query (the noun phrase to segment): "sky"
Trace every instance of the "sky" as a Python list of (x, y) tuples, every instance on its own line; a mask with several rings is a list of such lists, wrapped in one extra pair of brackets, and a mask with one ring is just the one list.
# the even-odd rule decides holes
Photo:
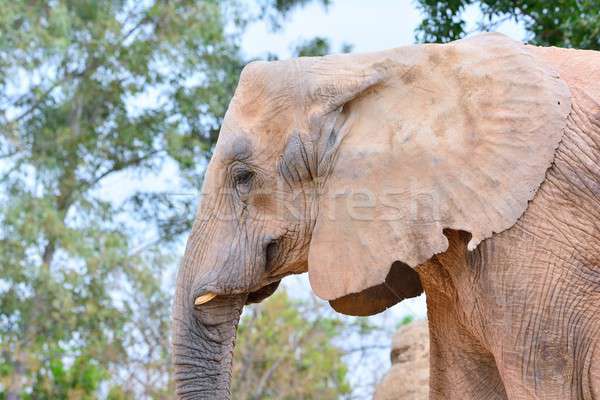
[(419, 13), (410, 0), (403, 0), (397, 1), (385, 0), (366, 1), (362, 0), (338, 0), (326, 8), (318, 2), (311, 3), (306, 7), (296, 10), (283, 25), (284, 29), (280, 32), (271, 33), (265, 23), (258, 23), (251, 26), (243, 39), (242, 48), (250, 55), (257, 56), (269, 51), (286, 58), (290, 56), (290, 44), (318, 36), (330, 38), (334, 49), (339, 49), (343, 43), (353, 44), (353, 52), (365, 52), (381, 50), (413, 43), (414, 31), (420, 20)]
[[(262, 22), (252, 25), (243, 37), (242, 48), (249, 56), (260, 56), (269, 52), (277, 54), (283, 58), (290, 58), (292, 44), (318, 36), (329, 38), (333, 45), (333, 49), (339, 49), (344, 42), (353, 45), (353, 52), (368, 52), (382, 50), (414, 43), (414, 33), (421, 20), (419, 11), (411, 0), (334, 0), (328, 8), (316, 1), (294, 11), (283, 25), (283, 31), (270, 32), (266, 23)], [(496, 30), (521, 41), (525, 35), (523, 28), (511, 22), (505, 22)], [(474, 30), (480, 13), (478, 7), (471, 7), (466, 10), (467, 31)]]

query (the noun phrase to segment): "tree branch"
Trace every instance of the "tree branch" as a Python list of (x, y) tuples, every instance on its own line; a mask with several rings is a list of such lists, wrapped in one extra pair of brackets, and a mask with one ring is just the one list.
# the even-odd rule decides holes
[[(261, 377), (258, 384), (253, 396), (250, 398), (253, 400), (258, 400), (262, 399), (265, 390), (268, 382), (275, 371), (284, 360), (288, 353), (284, 350), (271, 366)], [(307, 338), (310, 337), (311, 333), (315, 330), (319, 323), (319, 319), (315, 319), (309, 328), (290, 346), (289, 350), (300, 347)]]

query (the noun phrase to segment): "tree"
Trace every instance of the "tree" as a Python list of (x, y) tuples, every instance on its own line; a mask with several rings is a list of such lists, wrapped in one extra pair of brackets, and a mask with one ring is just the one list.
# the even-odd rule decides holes
[(260, 0), (256, 11), (248, 12), (248, 2), (231, 0), (128, 1), (58, 0), (53, 2), (0, 0), (0, 203), (0, 398), (92, 398), (108, 384), (111, 398), (168, 396), (168, 342), (169, 288), (162, 283), (164, 271), (172, 262), (172, 245), (190, 227), (195, 200), (194, 196), (175, 196), (147, 186), (137, 191), (122, 187), (157, 175), (167, 165), (177, 171), (177, 190), (195, 192), (201, 180), (203, 166), (216, 139), (220, 122), (245, 60), (239, 50), (240, 36), (248, 22), (267, 17), (276, 27), (290, 10), (308, 0)]
[(510, 20), (523, 24), (527, 34), (526, 40), (534, 44), (551, 46), (572, 47), (586, 49), (600, 49), (600, 3), (595, 0), (555, 0), (551, 1), (527, 0), (416, 0), (420, 10), (424, 16), (423, 20), (417, 30), (417, 40), (423, 42), (446, 42), (458, 39), (464, 36), (466, 24), (464, 17), (464, 12), (467, 7), (477, 7), (481, 12), (481, 18), (477, 26), (477, 30), (482, 31), (492, 30), (504, 21)]
[(347, 367), (342, 359), (345, 350), (333, 343), (335, 339), (350, 329), (348, 321), (324, 315), (319, 312), (319, 305), (315, 303), (291, 301), (283, 289), (279, 289), (271, 298), (258, 305), (248, 308), (239, 326), (233, 366), (232, 397), (241, 400), (276, 399), (281, 400), (304, 399), (332, 400), (341, 398), (350, 393), (350, 386), (347, 380)]
[[(308, 40), (303, 41), (297, 44), (294, 48), (292, 53), (294, 57), (317, 56), (321, 56), (326, 55), (332, 52), (331, 45), (330, 41), (326, 38), (320, 37), (315, 37), (315, 38)], [(348, 53), (352, 51), (352, 45), (346, 43), (341, 46), (339, 53)]]

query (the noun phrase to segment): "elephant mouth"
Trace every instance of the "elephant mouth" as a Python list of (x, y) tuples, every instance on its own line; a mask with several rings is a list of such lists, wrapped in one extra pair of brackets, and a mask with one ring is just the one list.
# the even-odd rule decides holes
[(276, 267), (280, 252), (279, 251), (279, 244), (277, 240), (271, 240), (266, 247), (265, 266), (265, 272), (267, 273), (271, 271)]
[[(245, 304), (259, 303), (269, 297), (275, 292), (279, 285), (282, 280), (278, 279), (264, 286), (257, 290), (249, 292), (248, 293)], [(211, 291), (207, 291), (202, 294), (196, 297), (194, 301), (194, 307), (198, 309), (216, 298), (221, 295)]]
[[(275, 274), (281, 263), (279, 261), (282, 254), (280, 250), (279, 242), (276, 238), (269, 241), (265, 248), (264, 258), (263, 277), (262, 279), (264, 283), (255, 290), (242, 288), (225, 290), (214, 287), (205, 287), (200, 291), (195, 293), (194, 298), (194, 307), (197, 308), (201, 307), (218, 296), (236, 294), (248, 294), (246, 304), (259, 303), (273, 294), (279, 285), (282, 278), (287, 274), (283, 273), (279, 274)], [(265, 275), (270, 276), (265, 280)]]
[(260, 289), (249, 293), (246, 300), (246, 304), (259, 303), (269, 297), (275, 292), (279, 285), (281, 281), (278, 280), (264, 286)]

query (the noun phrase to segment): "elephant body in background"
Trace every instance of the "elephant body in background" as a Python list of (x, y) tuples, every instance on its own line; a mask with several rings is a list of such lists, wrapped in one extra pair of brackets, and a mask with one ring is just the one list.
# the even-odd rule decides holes
[(430, 399), (555, 399), (600, 400), (600, 53), (527, 46), (498, 34), (486, 34), (442, 45), (416, 45), (370, 54), (340, 55), (251, 64), (245, 68), (222, 125), (221, 132), (203, 184), (203, 196), (178, 276), (173, 313), (173, 351), (178, 398), (187, 399), (228, 399), (232, 356), (237, 324), (244, 305), (268, 298), (285, 275), (308, 272), (313, 291), (338, 311), (350, 315), (374, 315), (406, 298), (426, 292), (430, 335)]
[(377, 385), (374, 395), (372, 400), (397, 400), (401, 399), (414, 400), (427, 400), (429, 391), (429, 337), (427, 321), (415, 321), (402, 327), (393, 335), (391, 350), (391, 368)]

